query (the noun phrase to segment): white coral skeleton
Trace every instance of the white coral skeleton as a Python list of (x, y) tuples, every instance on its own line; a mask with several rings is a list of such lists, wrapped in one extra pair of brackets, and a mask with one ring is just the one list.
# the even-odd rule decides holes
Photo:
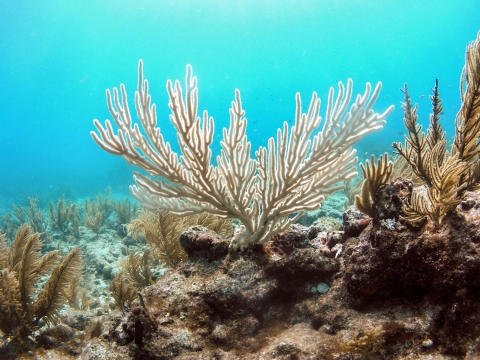
[(182, 216), (207, 212), (223, 218), (237, 219), (242, 225), (230, 243), (233, 248), (243, 248), (251, 244), (262, 244), (294, 223), (305, 210), (317, 210), (326, 195), (344, 188), (344, 182), (355, 176), (356, 152), (352, 147), (366, 135), (383, 127), (386, 118), (393, 109), (392, 105), (382, 114), (375, 113), (372, 108), (379, 95), (381, 82), (372, 90), (368, 82), (363, 96), (359, 94), (347, 112), (352, 95), (352, 80), (348, 80), (346, 88), (339, 81), (337, 97), (334, 101), (334, 89), (330, 88), (325, 120), (321, 129), (320, 100), (314, 92), (307, 112), (303, 114), (300, 94), (296, 94), (296, 112), (294, 125), (289, 127), (285, 121), (282, 129), (278, 129), (276, 139), (270, 137), (267, 147), (261, 147), (255, 152), (256, 158), (251, 158), (251, 143), (246, 139), (247, 121), (241, 102), (240, 91), (236, 90), (230, 113), (230, 127), (223, 129), (222, 149), (216, 160), (217, 165), (212, 165), (212, 152), (210, 148), (214, 132), (214, 121), (205, 110), (202, 118), (197, 115), (198, 101), (197, 79), (192, 74), (191, 66), (187, 65), (184, 97), (180, 82), (167, 81), (171, 122), (175, 127), (181, 154), (174, 152), (170, 144), (165, 141), (157, 124), (156, 107), (148, 93), (148, 81), (143, 79), (143, 64), (140, 59), (138, 71), (138, 88), (135, 94), (135, 103), (139, 124), (132, 121), (124, 85), (120, 85), (121, 101), (116, 87), (112, 94), (107, 90), (108, 108), (118, 129), (115, 133), (112, 123), (107, 119), (104, 126), (95, 118), (94, 124), (99, 133), (91, 132), (94, 141), (103, 149), (113, 154), (123, 156), (129, 163), (145, 170), (151, 177), (135, 172), (135, 184), (130, 187), (131, 194), (147, 209)]

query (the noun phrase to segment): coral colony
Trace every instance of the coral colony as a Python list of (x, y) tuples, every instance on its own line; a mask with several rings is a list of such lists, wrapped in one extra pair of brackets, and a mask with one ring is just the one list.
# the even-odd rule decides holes
[(197, 79), (192, 76), (192, 67), (187, 66), (185, 100), (179, 81), (173, 86), (169, 80), (167, 86), (172, 114), (169, 118), (175, 127), (182, 155), (178, 155), (164, 139), (157, 125), (156, 108), (148, 93), (148, 81), (143, 79), (143, 64), (140, 60), (138, 86), (135, 98), (137, 114), (146, 136), (142, 134), (138, 125), (132, 123), (132, 117), (128, 108), (125, 86), (121, 86), (122, 104), (119, 98), (118, 89), (114, 88), (113, 99), (107, 90), (109, 110), (119, 130), (115, 133), (111, 122), (107, 120), (104, 127), (95, 119), (95, 125), (100, 135), (92, 131), (91, 136), (101, 148), (113, 154), (123, 156), (130, 164), (138, 166), (153, 176), (162, 178), (158, 180), (139, 174), (135, 175), (136, 185), (131, 187), (131, 193), (145, 208), (157, 212), (167, 212), (180, 216), (197, 214), (205, 212), (224, 218), (237, 219), (242, 225), (231, 241), (232, 248), (243, 248), (252, 244), (263, 244), (276, 234), (283, 231), (300, 218), (304, 210), (314, 210), (319, 208), (324, 196), (345, 188), (341, 183), (355, 176), (356, 151), (351, 148), (366, 135), (382, 128), (389, 113), (393, 110), (393, 105), (380, 115), (371, 110), (382, 88), (380, 82), (372, 92), (368, 82), (363, 96), (358, 95), (347, 113), (352, 94), (353, 82), (349, 80), (346, 88), (339, 82), (339, 92), (335, 101), (333, 88), (329, 93), (326, 118), (320, 131), (320, 100), (314, 92), (307, 113), (302, 113), (301, 99), (298, 92), (296, 98), (297, 107), (294, 125), (289, 130), (287, 122), (277, 132), (277, 141), (269, 139), (267, 148), (261, 147), (255, 152), (257, 159), (250, 158), (251, 145), (246, 136), (247, 124), (238, 89), (235, 93), (235, 99), (230, 110), (230, 129), (223, 129), (222, 152), (217, 158), (217, 167), (211, 164), (214, 121), (205, 111), (202, 119), (197, 115), (198, 101)]
[(176, 130), (180, 153), (164, 140), (140, 60), (135, 106), (138, 123), (133, 120), (124, 86), (106, 93), (111, 119), (102, 124), (96, 119), (92, 138), (103, 150), (122, 157), (141, 172), (135, 173), (131, 193), (138, 203), (113, 200), (109, 190), (79, 205), (63, 197), (51, 203), (47, 218), (34, 198), (29, 198), (29, 207), (16, 206), (3, 218), (0, 239), (0, 358), (23, 358), (140, 359), (476, 359), (480, 354), (480, 32), (476, 40), (468, 45), (460, 89), (462, 104), (457, 116), (454, 140), (450, 144), (440, 122), (443, 110), (439, 81), (435, 81), (430, 98), (432, 108), (427, 131), (423, 131), (406, 83), (403, 89), (403, 121), (407, 131), (404, 143), (393, 143), (394, 157), (384, 154), (360, 164), (361, 176), (357, 176), (355, 145), (365, 136), (382, 128), (393, 106), (378, 114), (373, 109), (381, 88), (380, 82), (374, 89), (367, 83), (364, 93), (353, 97), (353, 82), (339, 83), (337, 95), (330, 89), (324, 117), (320, 117), (320, 101), (315, 92), (305, 113), (298, 93), (294, 125), (285, 124), (266, 145), (252, 153), (239, 89), (232, 103), (229, 128), (223, 129), (220, 154), (212, 161), (214, 121), (206, 111), (199, 116), (197, 80), (188, 64), (184, 88), (177, 82), (167, 81), (171, 122)]

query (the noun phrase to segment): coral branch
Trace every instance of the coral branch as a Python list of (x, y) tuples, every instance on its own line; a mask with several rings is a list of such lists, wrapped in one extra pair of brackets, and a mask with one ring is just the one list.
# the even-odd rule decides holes
[(93, 121), (99, 133), (91, 132), (94, 141), (104, 150), (116, 155), (121, 155), (130, 163), (143, 169), (156, 179), (136, 173), (134, 177), (136, 184), (130, 187), (132, 194), (145, 208), (158, 212), (167, 212), (180, 216), (193, 215), (205, 212), (224, 218), (238, 219), (242, 224), (242, 228), (232, 241), (232, 246), (242, 248), (252, 244), (266, 242), (274, 234), (284, 230), (298, 218), (304, 210), (318, 209), (325, 195), (343, 188), (342, 182), (356, 175), (354, 165), (357, 160), (353, 146), (365, 135), (382, 128), (388, 115), (393, 109), (392, 105), (382, 114), (375, 113), (372, 108), (379, 95), (381, 84), (377, 85), (373, 91), (368, 83), (364, 95), (358, 95), (348, 111), (352, 95), (353, 82), (349, 80), (346, 87), (340, 82), (336, 101), (333, 88), (329, 93), (326, 118), (320, 131), (320, 100), (314, 92), (307, 113), (303, 113), (300, 95), (296, 96), (297, 107), (294, 125), (289, 129), (287, 122), (277, 132), (277, 139), (270, 138), (267, 147), (261, 147), (255, 152), (257, 159), (250, 158), (251, 145), (246, 136), (247, 122), (238, 89), (230, 111), (230, 128), (223, 130), (222, 150), (217, 159), (217, 167), (211, 164), (214, 121), (205, 110), (202, 117), (197, 115), (198, 105), (197, 79), (192, 74), (191, 65), (186, 68), (185, 94), (177, 80), (174, 87), (171, 80), (167, 82), (171, 122), (177, 131), (177, 138), (181, 151), (180, 156), (172, 150), (170, 144), (164, 140), (157, 123), (156, 110), (148, 92), (148, 81), (143, 79), (143, 64), (140, 60), (138, 88), (135, 97), (136, 111), (143, 133), (139, 125), (132, 122), (124, 86), (120, 86), (121, 102), (116, 88), (112, 95), (107, 89), (107, 99), (109, 110), (119, 130), (115, 133), (109, 119), (103, 127), (97, 119)]

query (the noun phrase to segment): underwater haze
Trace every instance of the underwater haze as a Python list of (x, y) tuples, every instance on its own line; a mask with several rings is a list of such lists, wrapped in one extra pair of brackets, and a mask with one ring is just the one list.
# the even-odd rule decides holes
[(54, 0), (49, 1), (1, 0), (0, 5), (0, 116), (2, 140), (0, 144), (0, 210), (9, 210), (13, 203), (24, 204), (28, 195), (38, 197), (42, 202), (56, 201), (63, 193), (76, 198), (94, 195), (110, 185), (114, 192), (127, 194), (134, 168), (123, 160), (100, 149), (90, 137), (94, 119), (111, 119), (106, 103), (105, 90), (125, 84), (131, 111), (136, 88), (139, 58), (144, 60), (144, 75), (150, 81), (150, 92), (157, 109), (159, 123), (166, 138), (176, 145), (175, 133), (169, 121), (168, 99), (165, 87), (167, 79), (184, 81), (186, 64), (191, 64), (199, 85), (199, 111), (206, 109), (216, 122), (214, 153), (218, 152), (221, 129), (229, 125), (229, 109), (236, 88), (241, 90), (243, 105), (249, 122), (247, 132), (254, 149), (267, 143), (284, 121), (293, 121), (295, 113), (295, 92), (301, 92), (305, 111), (314, 90), (322, 99), (321, 115), (325, 114), (326, 100), (329, 88), (353, 78), (355, 95), (364, 92), (366, 82), (383, 82), (383, 89), (374, 109), (381, 114), (392, 104), (396, 107), (383, 130), (365, 138), (357, 148), (360, 158), (392, 151), (391, 142), (403, 141), (404, 127), (400, 105), (404, 95), (398, 90), (407, 82), (413, 101), (419, 103), (420, 122), (426, 126), (431, 108), (429, 96), (437, 78), (445, 110), (441, 120), (450, 140), (453, 135), (454, 121), (460, 102), (459, 82), (467, 44), (475, 38), (480, 26), (479, 0), (439, 1), (317, 0), (165, 1), (84, 1)]

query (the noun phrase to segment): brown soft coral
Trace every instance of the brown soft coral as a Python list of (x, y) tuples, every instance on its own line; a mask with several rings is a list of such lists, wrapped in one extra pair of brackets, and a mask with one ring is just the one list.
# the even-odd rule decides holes
[[(7, 336), (17, 340), (24, 341), (28, 335), (38, 327), (41, 320), (52, 323), (58, 314), (58, 310), (67, 302), (66, 291), (71, 280), (80, 274), (82, 263), (82, 256), (79, 248), (74, 248), (67, 256), (61, 257), (58, 251), (52, 251), (42, 256), (41, 251), (42, 244), (39, 233), (34, 233), (31, 227), (25, 224), (19, 228), (11, 244), (7, 247), (5, 236), (0, 235), (0, 330)], [(41, 278), (49, 274), (48, 279), (40, 286), (38, 286)]]
[(440, 99), (437, 80), (433, 89), (433, 94), (430, 98), (432, 103), (432, 112), (430, 116), (430, 125), (426, 135), (421, 131), (421, 127), (417, 122), (417, 105), (413, 106), (408, 91), (407, 84), (402, 91), (405, 95), (402, 109), (404, 113), (404, 122), (409, 134), (405, 139), (405, 145), (398, 143), (393, 144), (397, 154), (403, 157), (411, 167), (414, 173), (426, 187), (426, 191), (422, 192), (418, 191), (413, 192), (410, 201), (404, 206), (405, 219), (415, 223), (421, 222), (427, 217), (432, 220), (438, 229), (443, 216), (454, 209), (465, 197), (467, 191), (478, 190), (480, 186), (480, 145), (479, 141), (480, 135), (480, 32), (476, 40), (467, 47), (466, 63), (461, 78), (461, 87), (462, 105), (457, 117), (457, 122), (455, 139), (450, 152), (446, 148), (445, 134), (439, 122), (443, 109)]

